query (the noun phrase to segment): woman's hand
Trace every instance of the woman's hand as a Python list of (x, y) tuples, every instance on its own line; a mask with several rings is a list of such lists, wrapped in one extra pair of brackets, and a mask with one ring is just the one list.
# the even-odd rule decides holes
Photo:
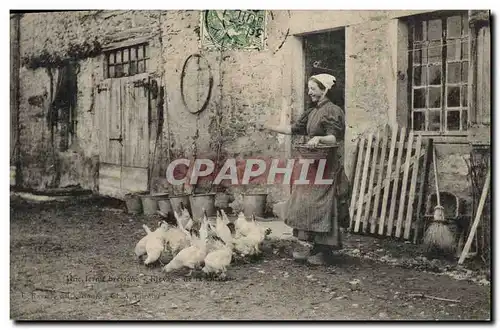
[(309, 146), (316, 147), (320, 144), (322, 143), (321, 138), (320, 136), (316, 136), (312, 138), (307, 142), (308, 147)]
[(288, 134), (288, 135), (292, 134), (291, 131), (291, 126), (289, 125), (279, 125), (279, 126), (268, 124), (267, 122), (265, 123), (256, 123), (255, 126), (256, 130), (261, 131), (269, 131), (284, 134)]

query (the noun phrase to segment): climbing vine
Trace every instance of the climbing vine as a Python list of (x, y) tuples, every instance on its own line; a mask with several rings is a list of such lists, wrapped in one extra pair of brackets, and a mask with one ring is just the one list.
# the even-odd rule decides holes
[(74, 62), (88, 58), (96, 57), (98, 55), (102, 53), (102, 47), (100, 42), (96, 39), (90, 42), (86, 41), (82, 43), (69, 43), (66, 49), (56, 51), (52, 53), (44, 49), (39, 52), (25, 55), (22, 59), (22, 65), (30, 69), (47, 68), (61, 68), (65, 66), (70, 62)]

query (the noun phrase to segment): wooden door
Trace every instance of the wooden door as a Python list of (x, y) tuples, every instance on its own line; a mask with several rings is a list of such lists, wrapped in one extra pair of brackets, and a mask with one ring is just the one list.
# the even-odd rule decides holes
[(121, 79), (122, 101), (123, 145), (122, 174), (122, 189), (129, 191), (143, 191), (148, 189), (149, 140), (149, 89), (145, 87), (149, 82), (149, 77), (147, 73)]
[(99, 190), (100, 194), (117, 197), (121, 196), (121, 172), (122, 150), (122, 133), (120, 99), (121, 90), (120, 85), (120, 81), (110, 79), (102, 82), (97, 88), (96, 117), (98, 121), (96, 126), (98, 127), (100, 163), (99, 170)]
[(96, 115), (99, 140), (100, 165), (99, 170), (99, 194), (121, 198), (128, 193), (148, 190), (149, 184), (148, 176), (149, 154), (149, 91), (142, 82), (149, 82), (148, 74), (135, 75), (137, 76), (115, 79), (108, 79), (102, 82), (98, 87), (96, 107)]

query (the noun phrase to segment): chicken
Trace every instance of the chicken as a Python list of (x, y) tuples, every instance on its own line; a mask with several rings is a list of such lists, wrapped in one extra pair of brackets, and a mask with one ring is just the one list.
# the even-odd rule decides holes
[(175, 210), (174, 213), (176, 220), (181, 222), (183, 227), (188, 231), (189, 231), (193, 228), (194, 223), (187, 208), (186, 209), (182, 203), (181, 204), (180, 216)]
[[(252, 216), (252, 221), (248, 222), (240, 212), (239, 218), (242, 219), (239, 225), (236, 229), (237, 231), (234, 240), (234, 246), (235, 250), (243, 256), (259, 254), (260, 252), (260, 245), (264, 240), (266, 236), (270, 233), (270, 229), (263, 228), (257, 224), (255, 220), (255, 216)], [(243, 228), (243, 231), (240, 229)]]
[(201, 225), (199, 237), (192, 236), (183, 228), (182, 228), (187, 235), (190, 239), (191, 245), (181, 250), (163, 269), (167, 273), (172, 271), (186, 267), (192, 270), (203, 262), (207, 254), (208, 221), (205, 216)]
[(204, 212), (205, 214), (201, 222), (201, 225), (199, 230), (199, 234), (200, 238), (203, 237), (206, 239), (208, 238), (208, 232), (209, 226), (208, 219), (206, 215), (205, 210)]
[(158, 260), (164, 250), (166, 239), (166, 233), (168, 230), (168, 225), (166, 222), (162, 222), (160, 226), (154, 231), (149, 233), (146, 238), (146, 244), (145, 246), (147, 254), (147, 257), (143, 264), (147, 265), (152, 264)]
[(201, 224), (206, 223), (207, 225), (206, 227), (207, 231), (205, 234), (205, 228), (204, 226), (200, 226), (200, 237), (203, 232), (203, 235), (207, 234), (207, 253), (211, 252), (219, 248), (218, 240), (219, 242), (220, 240), (220, 236), (217, 231), (215, 227), (209, 222), (205, 210), (203, 210), (204, 214), (204, 216), (201, 222), (200, 221)]
[(190, 238), (181, 229), (177, 227), (173, 227), (168, 230), (165, 235), (166, 241), (165, 247), (169, 249), (174, 256), (180, 251), (186, 247), (190, 246)]
[(222, 216), (222, 220), (225, 225), (227, 226), (230, 222), (228, 217), (223, 209), (220, 210)]
[(189, 232), (184, 228), (182, 216), (179, 216), (175, 210), (174, 215), (177, 223), (177, 227), (171, 227), (165, 234), (166, 242), (165, 240), (166, 248), (170, 249), (170, 252), (175, 256), (178, 252), (186, 247), (190, 246), (191, 242), (191, 236)]
[(255, 248), (256, 244), (256, 241), (250, 237), (246, 236), (239, 236), (234, 239), (233, 244), (234, 249), (236, 253), (240, 254), (243, 258), (244, 257), (251, 255), (257, 254), (257, 249)]
[(148, 226), (144, 224), (143, 223), (143, 228), (146, 232), (146, 234), (148, 234), (152, 233), (152, 232)]
[(216, 246), (215, 250), (207, 254), (204, 260), (204, 266), (202, 269), (203, 272), (207, 274), (214, 274), (221, 275), (225, 277), (227, 268), (230, 264), (232, 259), (232, 247), (220, 241), (215, 241)]
[(146, 244), (148, 237), (149, 234), (152, 233), (152, 232), (147, 225), (143, 224), (143, 227), (146, 232), (146, 236), (145, 236), (136, 244), (135, 249), (135, 253), (137, 257), (138, 258), (139, 258), (147, 253), (146, 248)]
[[(217, 235), (225, 244), (232, 245), (233, 238), (232, 237), (231, 232), (227, 224), (229, 221), (226, 224), (224, 220), (219, 214), (219, 212), (217, 212), (216, 223), (215, 231)], [(222, 212), (223, 216), (226, 214)]]
[(234, 223), (235, 225), (236, 232), (242, 234), (240, 235), (247, 236), (253, 229), (254, 231), (257, 225), (255, 222), (251, 222), (247, 221), (243, 213), (244, 212), (240, 212), (237, 218)]
[(191, 270), (200, 265), (203, 261), (206, 255), (206, 246), (200, 245), (195, 244), (181, 250), (163, 269), (166, 273), (185, 267), (190, 268)]

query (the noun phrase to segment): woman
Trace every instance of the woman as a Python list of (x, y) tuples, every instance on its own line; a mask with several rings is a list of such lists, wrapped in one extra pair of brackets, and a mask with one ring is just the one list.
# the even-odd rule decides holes
[(306, 111), (300, 118), (297, 123), (291, 126), (277, 126), (264, 124), (263, 128), (283, 134), (306, 135), (310, 138), (306, 145), (313, 147), (320, 145), (338, 146), (328, 150), (325, 175), (333, 179), (333, 185), (296, 185), (287, 205), (285, 223), (293, 228), (294, 235), (300, 239), (313, 242), (313, 248), (305, 253), (294, 252), (294, 258), (304, 260), (313, 265), (327, 264), (332, 254), (332, 250), (342, 248), (340, 232), (340, 226), (345, 227), (349, 224), (349, 214), (348, 210), (349, 200), (349, 188), (343, 165), (344, 151), (345, 116), (343, 110), (328, 99), (327, 94), (337, 81), (333, 75), (322, 73), (311, 77), (308, 82), (308, 94), (314, 106)]

